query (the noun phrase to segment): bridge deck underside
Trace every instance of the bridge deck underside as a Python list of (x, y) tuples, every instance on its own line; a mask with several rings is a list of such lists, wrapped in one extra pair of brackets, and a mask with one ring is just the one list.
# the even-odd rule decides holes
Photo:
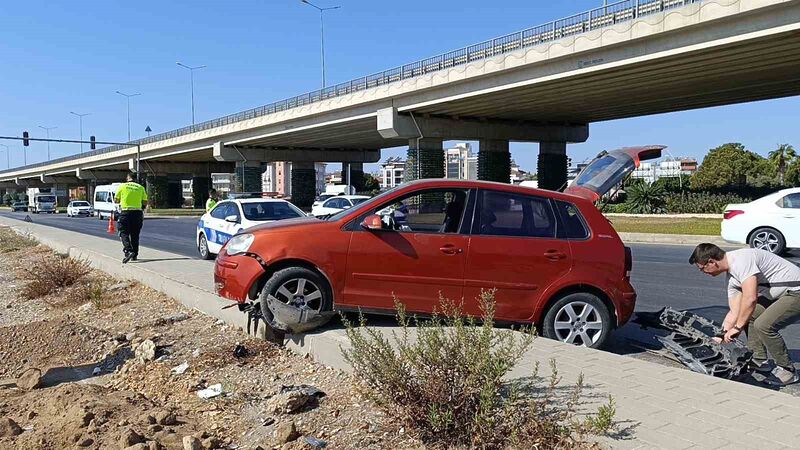
[(631, 117), (796, 95), (800, 94), (800, 32), (790, 32), (721, 48), (716, 48), (593, 72), (440, 103), (415, 109), (417, 113), (434, 115), (553, 122), (589, 123)]

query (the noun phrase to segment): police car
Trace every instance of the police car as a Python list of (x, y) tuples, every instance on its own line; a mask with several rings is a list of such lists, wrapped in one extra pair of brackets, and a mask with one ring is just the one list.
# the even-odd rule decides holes
[(286, 200), (267, 198), (261, 198), (259, 193), (258, 198), (235, 198), (218, 202), (213, 209), (202, 216), (198, 223), (196, 234), (196, 242), (198, 251), (202, 259), (212, 259), (221, 249), (224, 244), (234, 235), (241, 231), (250, 227), (272, 221), (302, 217), (307, 217), (304, 212)]

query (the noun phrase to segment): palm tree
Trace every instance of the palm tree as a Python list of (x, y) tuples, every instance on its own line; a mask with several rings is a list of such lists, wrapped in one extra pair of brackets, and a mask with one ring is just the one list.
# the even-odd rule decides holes
[(629, 206), (630, 212), (641, 214), (655, 214), (664, 212), (664, 207), (666, 203), (666, 194), (664, 190), (660, 185), (643, 183), (631, 184), (627, 191), (627, 198), (626, 202)]
[(780, 185), (784, 185), (784, 176), (787, 168), (792, 161), (798, 156), (793, 147), (788, 144), (780, 144), (777, 150), (769, 152), (768, 158), (772, 164), (776, 167), (779, 178)]

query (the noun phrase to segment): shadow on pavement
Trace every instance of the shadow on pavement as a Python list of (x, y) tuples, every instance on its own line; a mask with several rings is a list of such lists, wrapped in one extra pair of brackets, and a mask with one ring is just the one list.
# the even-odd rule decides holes
[(176, 258), (159, 258), (143, 259), (139, 259), (135, 261), (131, 261), (130, 263), (132, 264), (136, 264), (152, 262), (168, 261), (187, 260), (191, 260), (194, 258), (186, 257), (178, 257)]

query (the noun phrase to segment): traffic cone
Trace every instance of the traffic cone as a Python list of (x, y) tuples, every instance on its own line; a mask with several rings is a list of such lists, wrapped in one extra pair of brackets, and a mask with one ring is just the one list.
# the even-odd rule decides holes
[(116, 232), (115, 222), (113, 213), (111, 213), (109, 217), (109, 219), (107, 231), (108, 234), (115, 234)]

